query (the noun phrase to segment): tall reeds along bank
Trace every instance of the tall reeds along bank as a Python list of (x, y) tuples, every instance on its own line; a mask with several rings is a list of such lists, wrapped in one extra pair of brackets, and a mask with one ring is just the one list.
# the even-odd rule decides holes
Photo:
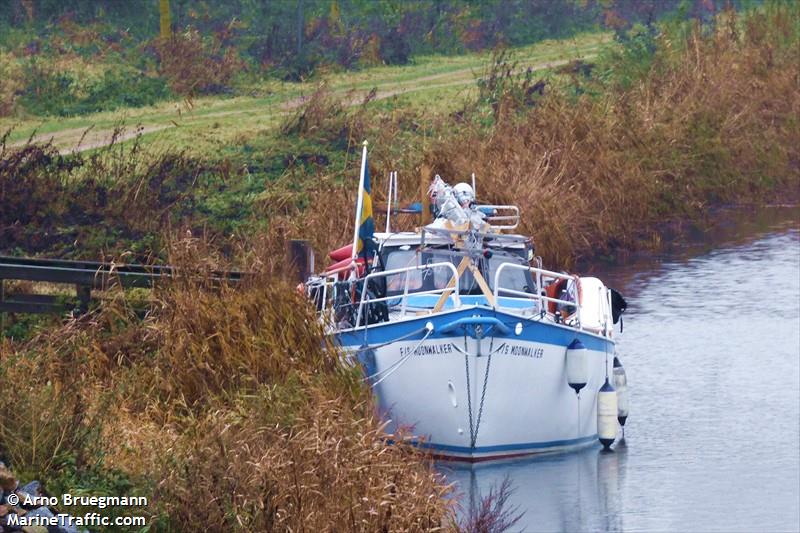
[(358, 370), (345, 365), (323, 335), (313, 310), (294, 289), (264, 274), (237, 288), (214, 286), (202, 272), (213, 267), (206, 249), (190, 240), (171, 247), (170, 261), (181, 266), (186, 276), (157, 291), (146, 313), (136, 312), (125, 292), (109, 293), (98, 311), (23, 343), (5, 342), (0, 348), (0, 390), (5, 408), (0, 413), (0, 457), (19, 475), (43, 480), (46, 492), (148, 496), (153, 529), (169, 531), (332, 531), (433, 530), (451, 522), (445, 487), (422, 455), (403, 445), (390, 446)]
[(652, 55), (618, 53), (595, 66), (593, 74), (563, 86), (552, 85), (531, 106), (516, 96), (513, 85), (500, 99), (496, 120), (490, 128), (474, 124), (437, 143), (427, 156), (437, 172), (456, 180), (477, 172), (479, 199), (493, 203), (516, 203), (524, 212), (522, 231), (532, 233), (548, 262), (567, 265), (579, 257), (614, 253), (658, 238), (655, 230), (665, 221), (701, 217), (712, 206), (763, 202), (797, 195), (800, 185), (800, 8), (797, 4), (769, 3), (762, 8), (742, 14), (730, 10), (719, 15), (711, 28), (692, 23), (665, 25), (652, 37)]

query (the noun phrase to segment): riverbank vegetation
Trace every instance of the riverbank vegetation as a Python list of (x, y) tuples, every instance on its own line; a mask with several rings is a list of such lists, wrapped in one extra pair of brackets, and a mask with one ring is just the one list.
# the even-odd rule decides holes
[(465, 176), (474, 171), (480, 176), (481, 196), (491, 203), (519, 203), (526, 214), (523, 231), (534, 234), (546, 258), (562, 265), (582, 256), (613, 255), (615, 250), (637, 248), (642, 241), (657, 240), (661, 223), (677, 219), (700, 220), (711, 206), (769, 202), (797, 196), (800, 183), (800, 51), (798, 6), (768, 4), (764, 9), (742, 16), (730, 10), (720, 14), (713, 29), (686, 22), (665, 25), (660, 32), (636, 29), (629, 41), (600, 60), (591, 74), (578, 73), (561, 91), (551, 91), (532, 106), (525, 104), (525, 81), (509, 79), (510, 88), (497, 98), (495, 120), (489, 131), (474, 122), (432, 147), (428, 160), (445, 176)]
[[(467, 180), (473, 171), (478, 177), (478, 197), (490, 203), (517, 203), (525, 214), (522, 232), (533, 234), (546, 263), (563, 267), (583, 258), (598, 258), (657, 243), (663, 223), (678, 221), (701, 224), (710, 207), (797, 199), (800, 170), (799, 10), (796, 4), (770, 3), (758, 10), (742, 14), (731, 10), (720, 12), (712, 26), (675, 18), (657, 27), (636, 27), (591, 63), (576, 60), (549, 77), (517, 68), (505, 53), (497, 54), (478, 81), (478, 92), (457, 111), (425, 121), (414, 115), (392, 119), (381, 115), (380, 130), (367, 135), (362, 124), (354, 123), (355, 137), (378, 138), (380, 145), (374, 150), (381, 168), (399, 168), (401, 177), (409, 176), (401, 188), (410, 202), (418, 193), (417, 173), (422, 163), (451, 181)], [(326, 205), (344, 205), (328, 194), (310, 210), (315, 215), (304, 229), (311, 234), (318, 219), (324, 219)], [(327, 227), (319, 246), (324, 250), (346, 241), (346, 234)], [(395, 146), (400, 138), (404, 151), (394, 152), (385, 144)]]
[[(214, 137), (213, 122), (227, 119), (208, 116), (205, 131), (187, 125), (181, 134), (215, 150), (201, 153), (182, 143), (160, 144), (147, 134), (84, 152), (62, 153), (53, 144), (4, 142), (0, 157), (0, 253), (178, 263), (200, 270), (235, 266), (257, 273), (249, 283), (233, 289), (185, 278), (145, 296), (110, 290), (92, 313), (59, 326), (31, 330), (0, 345), (0, 390), (7, 406), (0, 415), (0, 455), (22, 477), (42, 479), (50, 493), (78, 487), (92, 494), (142, 494), (152, 498), (154, 523), (160, 529), (321, 529), (396, 530), (456, 527), (444, 496), (447, 491), (420, 454), (403, 446), (389, 446), (357, 371), (342, 364), (324, 340), (311, 313), (285, 280), (284, 242), (289, 237), (308, 237), (322, 254), (350, 240), (360, 141), (369, 139), (374, 198), (382, 201), (388, 170), (400, 171), (402, 202), (417, 200), (420, 170), (425, 165), (452, 183), (477, 173), (479, 199), (520, 205), (524, 232), (532, 234), (548, 265), (558, 267), (657, 243), (661, 224), (676, 220), (700, 223), (713, 206), (797, 200), (800, 176), (800, 8), (796, 3), (768, 2), (748, 12), (721, 11), (703, 21), (683, 16), (619, 28), (613, 43), (592, 49), (592, 56), (540, 69), (501, 48), (473, 75), (469, 92), (379, 96), (384, 88), (351, 92), (324, 84), (256, 130)], [(413, 227), (415, 218), (397, 222)]]
[[(389, 445), (356, 368), (345, 366), (324, 336), (313, 313), (294, 290), (269, 276), (252, 279), (251, 287), (215, 288), (201, 278), (180, 279), (156, 292), (144, 318), (131, 307), (131, 299), (122, 292), (109, 294), (101, 309), (26, 343), (2, 345), (0, 393), (10, 403), (0, 416), (0, 452), (20, 479), (40, 479), (50, 494), (76, 493), (147, 496), (150, 506), (140, 509), (108, 509), (111, 513), (146, 514), (154, 530), (358, 530), (432, 530), (448, 523), (450, 515), (444, 496), (446, 489), (417, 450), (403, 445)], [(189, 239), (174, 244), (170, 260), (195, 272), (208, 262), (209, 252), (198, 241)]]

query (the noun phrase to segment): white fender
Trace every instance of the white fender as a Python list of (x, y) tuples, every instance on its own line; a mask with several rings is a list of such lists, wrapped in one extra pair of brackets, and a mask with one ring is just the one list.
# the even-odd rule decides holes
[(597, 413), (597, 420), (598, 438), (605, 448), (609, 448), (616, 438), (617, 432), (617, 420), (618, 410), (617, 393), (606, 378), (605, 383), (598, 392)]
[(588, 351), (582, 343), (576, 338), (568, 347), (566, 351), (566, 366), (567, 382), (569, 386), (575, 390), (576, 394), (587, 384), (589, 375), (588, 368)]
[(629, 413), (629, 393), (627, 385), (627, 379), (625, 370), (618, 358), (615, 355), (613, 363), (613, 385), (617, 392), (618, 407), (617, 418), (621, 426), (624, 427)]

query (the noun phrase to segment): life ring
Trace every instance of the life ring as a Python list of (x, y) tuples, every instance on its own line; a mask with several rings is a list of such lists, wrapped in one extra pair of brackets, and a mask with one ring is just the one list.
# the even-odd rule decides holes
[[(579, 277), (575, 276), (574, 278), (568, 279), (561, 279), (549, 285), (545, 289), (547, 298), (559, 299), (562, 292), (567, 288), (569, 281), (574, 281), (576, 286), (576, 298), (575, 307), (579, 306), (582, 299), (582, 289)], [(548, 301), (547, 309), (550, 314), (554, 314), (558, 309), (558, 305), (556, 302)], [(571, 312), (570, 314), (562, 317), (564, 319), (573, 314)]]

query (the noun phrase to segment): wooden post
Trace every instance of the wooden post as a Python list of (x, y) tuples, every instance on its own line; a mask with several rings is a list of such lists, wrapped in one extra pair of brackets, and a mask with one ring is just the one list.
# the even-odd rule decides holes
[(494, 296), (488, 284), (478, 268), (474, 264), (470, 262), (469, 269), (473, 275), (474, 279), (478, 282), (480, 288), (487, 300), (490, 306), (494, 308), (496, 304)]
[[(5, 331), (5, 317), (6, 313), (0, 309), (0, 335)], [(4, 302), (5, 298), (4, 279), (0, 277), (0, 303)]]
[(79, 304), (79, 310), (80, 314), (84, 314), (88, 312), (91, 298), (91, 287), (87, 285), (76, 284), (76, 293), (78, 298)]
[(295, 280), (301, 283), (305, 282), (313, 272), (314, 266), (314, 256), (309, 241), (293, 239), (288, 241), (288, 255), (290, 264), (289, 266), (290, 270), (294, 275)]
[(428, 191), (431, 181), (431, 169), (427, 164), (423, 164), (421, 168), (420, 177), (420, 200), (422, 207), (420, 218), (420, 226), (428, 225), (431, 221), (430, 200), (428, 196)]

